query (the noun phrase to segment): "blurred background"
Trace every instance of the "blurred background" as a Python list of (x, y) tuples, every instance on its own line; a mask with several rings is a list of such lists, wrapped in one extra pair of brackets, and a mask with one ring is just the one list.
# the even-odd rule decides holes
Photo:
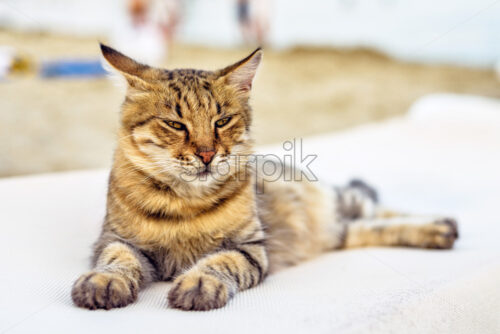
[(443, 0), (439, 1), (379, 0), (36, 0), (0, 0), (0, 177), (75, 169), (106, 167), (110, 165), (115, 141), (119, 108), (124, 93), (107, 78), (100, 64), (98, 41), (105, 42), (143, 62), (168, 68), (189, 67), (216, 69), (237, 61), (259, 45), (265, 46), (265, 60), (254, 85), (253, 102), (255, 116), (254, 135), (258, 144), (270, 144), (293, 138), (341, 130), (361, 124), (403, 115), (415, 100), (430, 93), (448, 92), (500, 97), (500, 0)]

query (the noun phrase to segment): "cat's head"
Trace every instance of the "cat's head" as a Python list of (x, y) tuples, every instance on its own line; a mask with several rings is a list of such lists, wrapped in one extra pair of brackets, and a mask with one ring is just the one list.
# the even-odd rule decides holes
[(252, 116), (248, 102), (253, 80), (262, 58), (262, 52), (259, 48), (239, 62), (217, 71), (206, 71), (186, 69), (168, 70), (160, 69), (141, 64), (109, 47), (101, 45), (102, 53), (107, 62), (127, 80), (127, 92), (122, 108), (119, 142), (119, 149), (132, 164), (150, 177), (180, 184), (188, 183), (196, 187), (207, 187), (225, 182), (228, 178), (233, 177), (245, 167), (252, 150), (252, 141), (249, 133)]

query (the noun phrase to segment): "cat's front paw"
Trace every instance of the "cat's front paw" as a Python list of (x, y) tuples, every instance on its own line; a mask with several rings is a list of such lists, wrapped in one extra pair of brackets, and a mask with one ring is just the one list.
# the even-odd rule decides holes
[(428, 226), (427, 225), (425, 237), (423, 241), (422, 239), (423, 247), (427, 248), (444, 249), (448, 249), (452, 248), (456, 239), (458, 239), (458, 226), (455, 220), (451, 218), (442, 218), (437, 220)]
[(90, 272), (83, 275), (74, 283), (72, 291), (72, 299), (77, 306), (93, 310), (96, 309), (108, 309), (126, 306), (137, 299), (138, 287), (133, 281), (120, 274), (101, 272)]
[(168, 300), (170, 307), (186, 310), (193, 310), (204, 311), (219, 308), (225, 305), (234, 293), (234, 289), (227, 284), (216, 277), (202, 272), (192, 271), (184, 274), (180, 276), (174, 281), (172, 289), (168, 292)]

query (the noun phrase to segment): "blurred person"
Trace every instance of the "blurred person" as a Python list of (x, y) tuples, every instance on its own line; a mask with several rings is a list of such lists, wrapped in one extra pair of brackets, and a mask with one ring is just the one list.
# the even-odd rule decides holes
[(252, 44), (265, 45), (270, 25), (270, 0), (237, 0), (237, 13), (239, 25), (244, 39), (247, 44)]
[(238, 0), (237, 3), (237, 14), (241, 32), (246, 43), (250, 40), (250, 27), (249, 6), (249, 0)]
[(160, 26), (167, 40), (169, 46), (171, 45), (174, 39), (179, 24), (181, 20), (181, 16), (182, 10), (180, 0), (164, 0), (160, 1), (154, 1), (153, 12), (156, 15), (164, 15), (168, 16), (164, 19), (159, 18)]
[(117, 26), (111, 39), (112, 43), (118, 48), (138, 59), (143, 62), (158, 65), (167, 57), (169, 45), (172, 43), (177, 26), (180, 20), (180, 4), (179, 0), (129, 0), (126, 7), (127, 15), (127, 20), (124, 24)]

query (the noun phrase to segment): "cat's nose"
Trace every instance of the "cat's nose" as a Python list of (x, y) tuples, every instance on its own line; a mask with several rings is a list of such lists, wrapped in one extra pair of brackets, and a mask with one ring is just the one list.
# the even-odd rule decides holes
[(200, 151), (195, 154), (198, 156), (199, 156), (204, 164), (207, 165), (211, 162), (215, 154), (215, 150), (203, 150), (205, 151)]

